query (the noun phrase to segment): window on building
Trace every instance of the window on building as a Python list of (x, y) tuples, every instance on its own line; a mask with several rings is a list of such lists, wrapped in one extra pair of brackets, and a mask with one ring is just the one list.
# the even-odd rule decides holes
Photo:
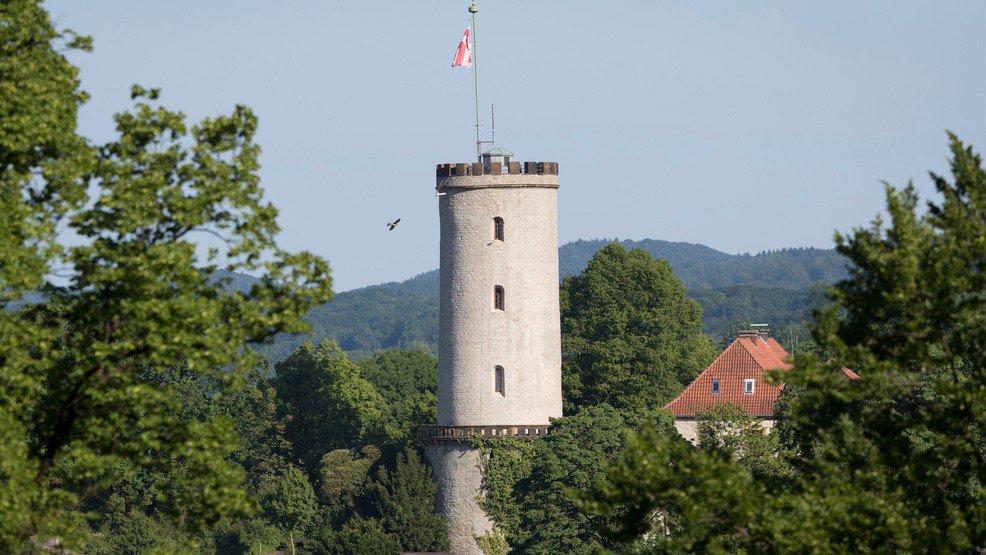
[(494, 240), (504, 241), (504, 220), (500, 217), (496, 217), (493, 219), (494, 227)]
[(755, 390), (755, 379), (744, 379), (744, 394), (754, 394)]
[(720, 392), (720, 380), (718, 379), (713, 379), (712, 382), (712, 393), (715, 394), (719, 394)]
[(504, 290), (502, 286), (498, 285), (494, 287), (494, 309), (496, 310), (503, 311), (505, 304), (505, 297)]
[(505, 396), (504, 379), (504, 370), (502, 366), (495, 366), (494, 386), (495, 392)]

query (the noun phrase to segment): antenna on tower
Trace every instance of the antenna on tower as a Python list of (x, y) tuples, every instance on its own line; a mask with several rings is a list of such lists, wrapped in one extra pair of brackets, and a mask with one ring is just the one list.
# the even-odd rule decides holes
[(480, 135), (479, 105), (478, 88), (478, 50), (476, 24), (476, 15), (479, 11), (474, 0), (468, 8), (472, 21), (472, 34), (473, 46), (472, 51), (474, 75), (476, 114), (476, 138), (477, 160), (481, 161), (482, 143)]
[(491, 143), (495, 146), (495, 117), (494, 104), (491, 103)]

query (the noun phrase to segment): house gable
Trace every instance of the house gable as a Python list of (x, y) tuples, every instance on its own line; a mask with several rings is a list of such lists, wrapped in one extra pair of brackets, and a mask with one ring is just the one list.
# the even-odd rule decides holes
[[(766, 336), (753, 334), (742, 336), (733, 341), (679, 396), (664, 407), (670, 410), (677, 419), (695, 419), (698, 414), (720, 405), (728, 403), (741, 407), (752, 416), (772, 419), (774, 404), (784, 386), (765, 383), (765, 371), (790, 368), (789, 355), (775, 340)], [(745, 392), (745, 380), (754, 380), (752, 393)], [(714, 393), (713, 384), (718, 379), (718, 393)]]

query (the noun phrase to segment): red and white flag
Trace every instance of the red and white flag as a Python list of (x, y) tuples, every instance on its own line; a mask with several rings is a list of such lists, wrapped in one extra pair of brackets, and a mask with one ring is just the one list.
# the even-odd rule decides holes
[(458, 46), (452, 66), (453, 67), (464, 67), (468, 68), (472, 66), (472, 50), (470, 40), (470, 28), (467, 27)]

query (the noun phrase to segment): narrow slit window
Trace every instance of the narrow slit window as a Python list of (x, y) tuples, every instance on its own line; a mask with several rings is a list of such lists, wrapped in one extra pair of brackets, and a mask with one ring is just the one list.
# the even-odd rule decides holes
[(494, 239), (500, 241), (504, 241), (504, 222), (503, 218), (499, 217), (495, 217), (493, 220), (494, 228)]
[(504, 290), (502, 286), (498, 285), (494, 287), (494, 309), (499, 311), (503, 311), (505, 306), (505, 295)]
[(505, 395), (504, 381), (504, 370), (502, 366), (496, 366), (494, 374), (494, 388), (495, 392), (501, 395)]
[(755, 390), (755, 379), (744, 379), (744, 394), (754, 394)]
[(718, 379), (713, 379), (712, 382), (712, 393), (715, 394), (719, 394), (720, 392), (720, 380)]

